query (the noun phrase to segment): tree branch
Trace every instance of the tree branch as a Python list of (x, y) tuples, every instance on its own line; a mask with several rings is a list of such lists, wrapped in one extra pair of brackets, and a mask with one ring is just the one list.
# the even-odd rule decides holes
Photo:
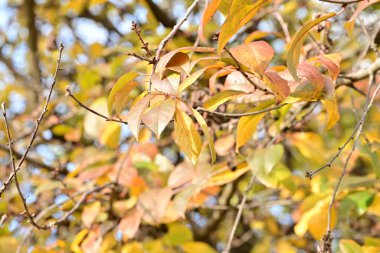
[(277, 106), (268, 108), (261, 110), (251, 112), (243, 113), (225, 113), (207, 110), (207, 109), (200, 107), (196, 108), (197, 111), (206, 112), (210, 114), (214, 114), (220, 116), (230, 118), (238, 118), (246, 116), (251, 116), (260, 114), (268, 112), (273, 110), (277, 110), (286, 105), (289, 105), (286, 103), (282, 104)]
[[(3, 192), (4, 192), (6, 188), (10, 183), (15, 175), (16, 177), (16, 172), (18, 172), (26, 159), (28, 154), (35, 139), (41, 123), (44, 117), (48, 110), (47, 108), (49, 104), (51, 98), (52, 92), (56, 83), (58, 73), (61, 69), (60, 70), (60, 65), (62, 53), (64, 47), (62, 43), (61, 43), (59, 51), (59, 54), (55, 71), (50, 89), (41, 113), (36, 121), (35, 128), (33, 132), (29, 142), (23, 154), (18, 163), (17, 167), (15, 167), (15, 170), (8, 178), (4, 183), (3, 188), (4, 186)], [(12, 148), (12, 152), (13, 154), (13, 150)]]

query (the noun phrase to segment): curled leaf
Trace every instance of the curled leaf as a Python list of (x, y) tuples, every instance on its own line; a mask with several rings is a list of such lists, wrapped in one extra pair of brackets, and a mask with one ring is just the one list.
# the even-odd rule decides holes
[(288, 53), (287, 58), (287, 66), (290, 73), (296, 81), (297, 79), (298, 81), (297, 71), (296, 71), (300, 56), (300, 54), (303, 42), (305, 39), (308, 32), (314, 27), (320, 23), (336, 15), (336, 13), (332, 12), (315, 19), (308, 22), (302, 27), (298, 30), (296, 34), (295, 34)]

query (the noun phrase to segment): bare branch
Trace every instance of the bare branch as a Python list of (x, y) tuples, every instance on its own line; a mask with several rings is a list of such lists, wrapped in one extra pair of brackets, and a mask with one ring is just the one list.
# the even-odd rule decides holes
[(234, 223), (229, 236), (228, 242), (226, 247), (223, 251), (223, 253), (229, 253), (231, 249), (233, 239), (242, 214), (244, 208), (247, 200), (247, 196), (249, 192), (253, 186), (254, 182), (255, 182), (256, 176), (254, 173), (251, 177), (250, 181), (244, 192), (243, 197), (240, 203), (237, 215), (236, 215)]
[(136, 22), (132, 21), (131, 27), (131, 31), (132, 30), (135, 32), (139, 39), (142, 44), (142, 45), (141, 49), (145, 50), (150, 57), (154, 57), (153, 56), (150, 51), (149, 48), (148, 43), (144, 41), (141, 35), (141, 30), (139, 26), (138, 26)]
[[(36, 121), (35, 128), (33, 132), (29, 142), (23, 154), (18, 163), (17, 167), (15, 167), (15, 170), (8, 178), (4, 183), (3, 187), (2, 192), (4, 192), (6, 188), (10, 183), (15, 176), (15, 172), (18, 172), (26, 159), (28, 154), (35, 139), (41, 123), (44, 117), (48, 110), (47, 108), (51, 98), (52, 92), (56, 83), (58, 73), (61, 69), (60, 70), (60, 65), (62, 54), (62, 52), (64, 48), (63, 44), (61, 43), (59, 51), (59, 57), (58, 55), (57, 63), (51, 86), (47, 97), (46, 98), (45, 103), (41, 112), (41, 113)], [(13, 154), (13, 150), (12, 148), (12, 152)]]
[(210, 114), (214, 114), (220, 116), (231, 118), (238, 118), (246, 116), (251, 116), (260, 114), (268, 112), (273, 110), (277, 110), (286, 105), (288, 105), (289, 104), (286, 103), (273, 107), (268, 108), (261, 110), (251, 112), (243, 113), (225, 113), (207, 110), (207, 109), (200, 107), (199, 107), (196, 109), (197, 111), (206, 112)]
[(126, 124), (128, 124), (129, 123), (120, 119), (111, 118), (104, 115), (88, 107), (78, 100), (73, 94), (69, 88), (66, 88), (67, 95), (71, 97), (74, 101), (76, 101), (79, 105), (80, 106), (90, 112), (106, 120), (107, 121), (111, 121)]
[(331, 3), (338, 4), (347, 5), (357, 3), (362, 1), (364, 0), (320, 0), (318, 1)]

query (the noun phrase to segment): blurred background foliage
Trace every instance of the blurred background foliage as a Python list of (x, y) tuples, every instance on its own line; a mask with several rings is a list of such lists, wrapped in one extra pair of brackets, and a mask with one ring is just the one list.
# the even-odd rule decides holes
[[(15, 149), (20, 152), (24, 150), (54, 70), (58, 52), (55, 46), (61, 41), (65, 47), (62, 59), (62, 68), (49, 110), (30, 155), (30, 160), (19, 174), (22, 189), (32, 210), (36, 215), (47, 210), (40, 222), (44, 223), (59, 217), (73, 206), (79, 193), (114, 180), (119, 167), (124, 167), (120, 179), (121, 187), (115, 192), (108, 189), (92, 194), (67, 222), (52, 230), (44, 231), (32, 228), (23, 214), (23, 205), (13, 184), (0, 198), (0, 215), (7, 214), (0, 229), (0, 252), (54, 252), (213, 252), (222, 251), (234, 220), (239, 202), (250, 177), (247, 167), (235, 167), (246, 157), (260, 151), (258, 158), (265, 168), (248, 195), (248, 201), (232, 245), (232, 252), (315, 252), (316, 240), (320, 240), (326, 229), (326, 211), (334, 187), (341, 172), (348, 150), (344, 151), (335, 164), (310, 180), (304, 174), (321, 166), (334, 156), (339, 146), (348, 138), (365, 105), (365, 97), (349, 87), (340, 87), (336, 91), (341, 117), (337, 125), (329, 131), (324, 130), (326, 115), (318, 102), (310, 111), (304, 110), (294, 117), (296, 128), (281, 134), (281, 142), (273, 150), (259, 149), (261, 141), (265, 141), (267, 135), (279, 134), (280, 123), (286, 119), (290, 106), (268, 115), (255, 136), (240, 154), (234, 153), (234, 122), (216, 118), (207, 121), (215, 131), (215, 145), (220, 163), (229, 169), (221, 173), (214, 173), (207, 185), (198, 193), (189, 197), (184, 194), (177, 198), (186, 200), (182, 205), (186, 210), (184, 217), (172, 217), (165, 212), (167, 197), (165, 190), (169, 187), (180, 192), (177, 186), (193, 172), (174, 143), (171, 124), (160, 139), (156, 141), (150, 132), (142, 129), (140, 142), (136, 143), (127, 126), (105, 121), (86, 111), (65, 95), (65, 87), (70, 87), (76, 97), (86, 105), (107, 116), (107, 97), (115, 81), (123, 74), (132, 70), (142, 74), (150, 73), (151, 65), (127, 55), (128, 51), (144, 55), (138, 37), (130, 28), (132, 20), (140, 26), (143, 37), (153, 50), (184, 14), (191, 1), (177, 0), (19, 0), (1, 0), (0, 5), (0, 100), (8, 103)], [(349, 165), (349, 174), (345, 176), (334, 212), (335, 233), (334, 248), (343, 253), (346, 247), (367, 253), (380, 252), (380, 182), (380, 130), (379, 98), (365, 125), (364, 133)], [(340, 9), (336, 5), (314, 1), (281, 1), (277, 0), (259, 12), (230, 42), (230, 46), (260, 39), (268, 42), (276, 50), (273, 65), (285, 65), (288, 44), (279, 23), (274, 17), (273, 12), (280, 12), (292, 35), (317, 13)], [(346, 35), (343, 24), (352, 13), (349, 7), (345, 14), (335, 17), (330, 21), (329, 52), (342, 54), (341, 74), (368, 68), (377, 57), (371, 50), (361, 56), (369, 40), (356, 24), (354, 41)], [(166, 51), (194, 44), (205, 1), (200, 1), (193, 13), (177, 34), (168, 44)], [(136, 229), (133, 207), (145, 198), (152, 211), (162, 222), (148, 222), (149, 216)], [(0, 124), (0, 179), (3, 183), (10, 171), (3, 120)], [(360, 15), (369, 31), (380, 31), (378, 6), (372, 6)], [(214, 19), (206, 25), (207, 46), (216, 47), (212, 37), (224, 21), (223, 13), (217, 13)], [(207, 84), (212, 71), (198, 80), (199, 85), (191, 88), (188, 98), (193, 103), (204, 100), (203, 86)], [(359, 90), (367, 92), (368, 79), (354, 83)], [(317, 32), (314, 39), (308, 38), (304, 48), (313, 47), (319, 39)], [(197, 164), (198, 170), (208, 172), (210, 164)], [(140, 94), (142, 88), (129, 94), (131, 101)], [(224, 77), (217, 79), (218, 88), (224, 83)], [(265, 162), (277, 159), (277, 163), (271, 166)], [(375, 42), (380, 42), (380, 33), (377, 32)]]

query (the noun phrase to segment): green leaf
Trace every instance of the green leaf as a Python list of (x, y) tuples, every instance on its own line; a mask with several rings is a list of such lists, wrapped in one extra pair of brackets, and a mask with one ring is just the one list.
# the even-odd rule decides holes
[(333, 12), (322, 16), (314, 20), (307, 22), (304, 26), (300, 28), (294, 36), (293, 40), (290, 47), (287, 57), (287, 66), (291, 75), (292, 75), (295, 80), (298, 80), (297, 72), (296, 69), (299, 61), (302, 44), (306, 37), (308, 32), (314, 27), (320, 23), (336, 15), (337, 14)]
[(242, 91), (230, 90), (226, 90), (218, 93), (214, 96), (209, 99), (204, 103), (204, 107), (209, 110), (213, 111), (213, 110), (217, 109), (218, 106), (226, 102), (231, 99), (243, 94), (248, 94)]
[(112, 115), (112, 111), (114, 107), (116, 111), (117, 116), (118, 115), (119, 115), (122, 108), (125, 104), (128, 98), (128, 94), (139, 84), (137, 82), (133, 81), (138, 75), (138, 74), (134, 72), (130, 72), (126, 74), (125, 74), (119, 78), (111, 90), (111, 91), (108, 97), (108, 111), (109, 115)]
[(181, 223), (170, 223), (172, 224), (168, 224), (168, 232), (163, 238), (164, 241), (166, 245), (173, 246), (177, 246), (193, 240), (193, 235), (191, 230), (185, 225)]
[(277, 144), (266, 148), (256, 149), (250, 159), (248, 159), (250, 167), (256, 171), (261, 172), (266, 174), (270, 172), (276, 164), (280, 162), (282, 158), (284, 153), (284, 149), (282, 145), (281, 144)]
[(345, 239), (341, 239), (339, 243), (339, 247), (342, 252), (343, 253), (364, 253), (360, 245), (355, 242), (356, 241)]
[(365, 191), (359, 191), (361, 192), (356, 192), (348, 195), (346, 198), (352, 201), (356, 204), (358, 214), (361, 215), (365, 213), (370, 205), (371, 205), (374, 199), (375, 195), (376, 194)]

